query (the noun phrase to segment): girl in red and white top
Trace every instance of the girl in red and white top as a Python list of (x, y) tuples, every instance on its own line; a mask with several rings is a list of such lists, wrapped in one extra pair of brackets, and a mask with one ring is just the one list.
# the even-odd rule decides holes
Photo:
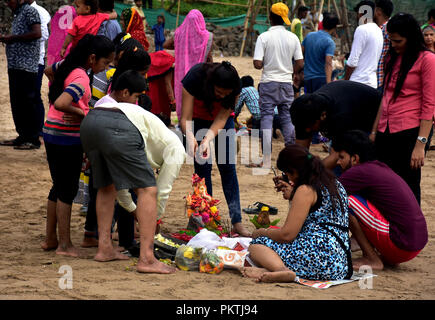
[(398, 12), (387, 24), (387, 29), (391, 42), (391, 46), (387, 57), (384, 84), (384, 94), (371, 135), (372, 140), (376, 139), (376, 143), (379, 160), (387, 164), (408, 183), (420, 204), (420, 190), (421, 168), (424, 164), (425, 149), (432, 126), (435, 107), (435, 82), (433, 78), (435, 71), (435, 54), (427, 49), (418, 23), (412, 15)]

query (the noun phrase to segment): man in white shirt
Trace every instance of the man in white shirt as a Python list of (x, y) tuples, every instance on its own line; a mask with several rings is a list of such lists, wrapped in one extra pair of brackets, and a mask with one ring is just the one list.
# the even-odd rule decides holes
[[(263, 139), (263, 167), (269, 168), (270, 162), (274, 109), (277, 105), (283, 135), (286, 145), (291, 144), (295, 142), (295, 134), (290, 115), (290, 107), (294, 99), (293, 82), (293, 73), (298, 74), (303, 66), (303, 56), (300, 42), (297, 36), (291, 32), (285, 29), (284, 24), (290, 25), (288, 14), (288, 7), (283, 3), (279, 2), (272, 5), (270, 13), (271, 26), (268, 31), (261, 34), (257, 39), (253, 61), (255, 69), (263, 69), (262, 75), (259, 86), (261, 121), (261, 127)], [(293, 59), (294, 61), (294, 70), (293, 69)]]
[(362, 83), (370, 86), (376, 89), (378, 87), (377, 80), (377, 70), (382, 51), (384, 40), (382, 31), (373, 20), (375, 8), (375, 3), (371, 1), (360, 1), (355, 8), (358, 15), (358, 19), (359, 23), (363, 23), (355, 30), (351, 52), (347, 62), (345, 80), (349, 80)]
[(38, 73), (36, 85), (36, 102), (38, 111), (38, 115), (39, 131), (42, 136), (42, 128), (44, 123), (45, 115), (45, 111), (43, 103), (41, 96), (41, 92), (42, 80), (44, 72), (45, 66), (45, 49), (46, 41), (48, 41), (49, 35), (48, 24), (50, 23), (51, 17), (49, 13), (46, 9), (39, 5), (33, 0), (27, 0), (27, 3), (38, 11), (40, 17), (41, 23), (40, 53), (39, 57), (38, 68)]

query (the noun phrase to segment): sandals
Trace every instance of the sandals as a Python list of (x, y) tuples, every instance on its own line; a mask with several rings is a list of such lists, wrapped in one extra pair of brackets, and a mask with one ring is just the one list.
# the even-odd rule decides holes
[(261, 208), (266, 205), (269, 209), (269, 213), (270, 215), (274, 215), (278, 214), (278, 209), (275, 207), (259, 202), (255, 202), (253, 205), (249, 205), (249, 207), (248, 208), (244, 208), (241, 210), (247, 214), (258, 214), (261, 212)]

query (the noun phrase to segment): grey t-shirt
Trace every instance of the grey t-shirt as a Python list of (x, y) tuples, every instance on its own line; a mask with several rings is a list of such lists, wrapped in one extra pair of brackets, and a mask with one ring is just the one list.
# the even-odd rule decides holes
[[(38, 68), (40, 45), (40, 39), (36, 39), (31, 41), (18, 41), (6, 45), (6, 52), (8, 64), (8, 69), (13, 69), (22, 70), (33, 73), (38, 73)], [(26, 3), (19, 7), (15, 13), (15, 17), (12, 23), (12, 35), (21, 35), (30, 32), (34, 24), (41, 24), (40, 16), (37, 10)]]

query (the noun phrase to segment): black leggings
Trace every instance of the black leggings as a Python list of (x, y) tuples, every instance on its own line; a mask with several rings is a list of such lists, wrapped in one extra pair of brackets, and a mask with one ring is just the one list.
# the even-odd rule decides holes
[(421, 169), (411, 169), (410, 165), (412, 153), (416, 143), (419, 132), (419, 127), (402, 131), (395, 133), (390, 133), (388, 126), (384, 133), (378, 132), (376, 139), (376, 149), (379, 160), (385, 163), (403, 179), (408, 184), (420, 205), (421, 193), (420, 187), (421, 175)]
[(53, 184), (49, 194), (48, 199), (55, 202), (58, 200), (71, 205), (76, 195), (78, 190), (83, 158), (82, 145), (58, 145), (45, 142), (46, 153)]

